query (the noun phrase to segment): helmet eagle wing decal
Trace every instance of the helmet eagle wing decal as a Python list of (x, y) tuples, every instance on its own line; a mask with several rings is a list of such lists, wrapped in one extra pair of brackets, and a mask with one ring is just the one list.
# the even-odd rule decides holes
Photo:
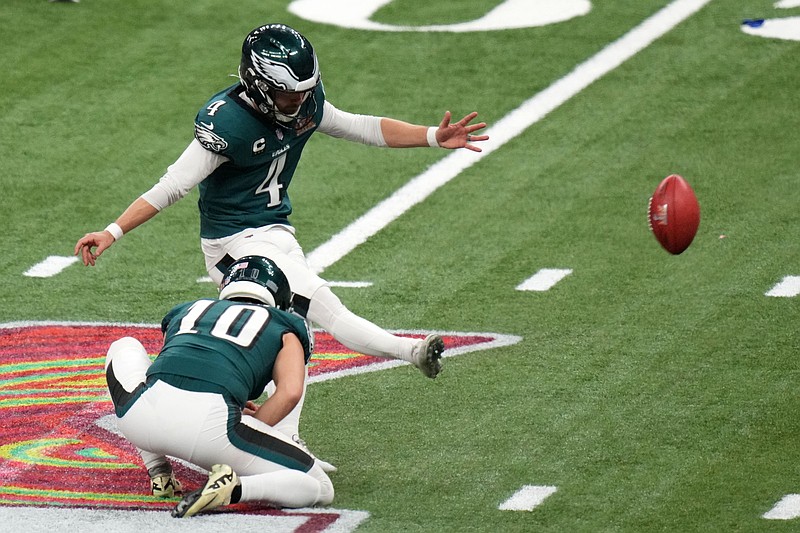
[(292, 70), (288, 64), (281, 62), (273, 61), (268, 58), (251, 50), (251, 63), (261, 78), (265, 78), (274, 87), (286, 91), (294, 91), (300, 82), (300, 77)]

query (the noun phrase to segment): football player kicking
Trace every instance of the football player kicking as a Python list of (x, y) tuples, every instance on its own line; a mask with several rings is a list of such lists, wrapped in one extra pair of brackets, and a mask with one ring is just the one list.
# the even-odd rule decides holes
[[(290, 412), (303, 396), (307, 364), (311, 351), (309, 334), (303, 319), (285, 311), (290, 305), (289, 284), (280, 269), (267, 258), (252, 256), (235, 261), (222, 282), (220, 299), (204, 299), (176, 306), (163, 318), (164, 345), (152, 365), (142, 343), (131, 337), (120, 338), (109, 347), (106, 360), (106, 379), (122, 434), (140, 450), (148, 471), (159, 471), (164, 484), (179, 488), (168, 464), (163, 463), (165, 454), (182, 459), (211, 471), (205, 486), (184, 496), (171, 513), (180, 518), (236, 502), (258, 501), (281, 507), (301, 507), (330, 504), (335, 494), (332, 483), (315, 458), (273, 426)], [(258, 408), (253, 402), (273, 380), (276, 391)]]
[[(294, 311), (320, 326), (349, 349), (368, 355), (405, 360), (415, 365), (426, 377), (435, 378), (440, 371), (444, 343), (438, 335), (431, 335), (421, 341), (394, 335), (348, 310), (320, 276), (309, 267), (288, 218), (292, 210), (288, 190), (304, 147), (314, 131), (374, 146), (403, 147), (439, 146), (444, 148), (482, 151), (474, 142), (488, 140), (488, 135), (472, 135), (485, 127), (485, 123), (472, 124), (475, 112), (452, 124), (450, 112), (446, 112), (438, 127), (415, 125), (393, 119), (343, 112), (328, 102), (320, 78), (318, 59), (310, 42), (294, 29), (276, 23), (255, 28), (244, 40), (238, 82), (211, 97), (195, 117), (195, 138), (155, 186), (135, 200), (106, 230), (86, 234), (76, 243), (75, 254), (81, 254), (84, 265), (94, 265), (98, 257), (121, 237), (185, 196), (194, 186), (199, 186), (200, 234), (206, 267), (212, 279), (218, 284), (232, 261), (247, 255), (269, 256), (285, 273), (292, 289)], [(300, 407), (276, 427), (298, 440)]]

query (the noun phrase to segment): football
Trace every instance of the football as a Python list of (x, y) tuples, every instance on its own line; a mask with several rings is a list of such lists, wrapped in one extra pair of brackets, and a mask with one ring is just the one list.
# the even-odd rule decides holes
[(693, 189), (685, 179), (677, 174), (673, 174), (662, 180), (651, 197), (648, 206), (648, 220), (649, 226), (655, 237), (662, 247), (670, 253), (676, 255), (681, 254), (690, 246), (697, 232), (700, 221), (700, 207)]

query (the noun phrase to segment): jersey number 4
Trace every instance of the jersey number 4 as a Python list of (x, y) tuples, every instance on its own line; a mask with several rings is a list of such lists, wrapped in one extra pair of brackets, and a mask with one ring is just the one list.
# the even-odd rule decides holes
[(282, 200), (281, 191), (284, 185), (278, 180), (284, 168), (286, 159), (286, 154), (281, 154), (278, 158), (274, 159), (271, 164), (264, 180), (254, 193), (259, 194), (268, 193), (269, 197), (267, 204), (267, 208), (275, 207), (281, 203)]

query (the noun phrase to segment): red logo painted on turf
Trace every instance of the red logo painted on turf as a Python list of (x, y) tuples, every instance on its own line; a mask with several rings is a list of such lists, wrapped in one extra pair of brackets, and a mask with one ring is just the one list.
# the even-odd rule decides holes
[[(4, 481), (0, 489), (0, 505), (140, 509), (169, 509), (176, 501), (158, 500), (150, 495), (149, 479), (134, 448), (111, 428), (107, 422), (113, 410), (108, 394), (103, 370), (106, 350), (114, 340), (129, 335), (139, 339), (150, 354), (156, 355), (163, 341), (159, 326), (87, 324), (34, 324), (0, 324), (0, 429), (0, 472)], [(404, 363), (353, 353), (324, 332), (316, 332), (315, 352), (309, 364), (310, 383), (400, 365)], [(448, 356), (517, 343), (518, 337), (479, 333), (445, 333), (444, 338)], [(302, 531), (323, 531), (338, 521), (340, 512), (309, 513)], [(176, 470), (185, 487), (191, 489), (205, 483), (206, 474), (178, 464)], [(240, 512), (282, 515), (283, 511), (243, 503), (234, 508)], [(423, 338), (428, 332), (397, 332), (403, 336)], [(292, 511), (291, 516), (296, 517), (303, 512)]]

